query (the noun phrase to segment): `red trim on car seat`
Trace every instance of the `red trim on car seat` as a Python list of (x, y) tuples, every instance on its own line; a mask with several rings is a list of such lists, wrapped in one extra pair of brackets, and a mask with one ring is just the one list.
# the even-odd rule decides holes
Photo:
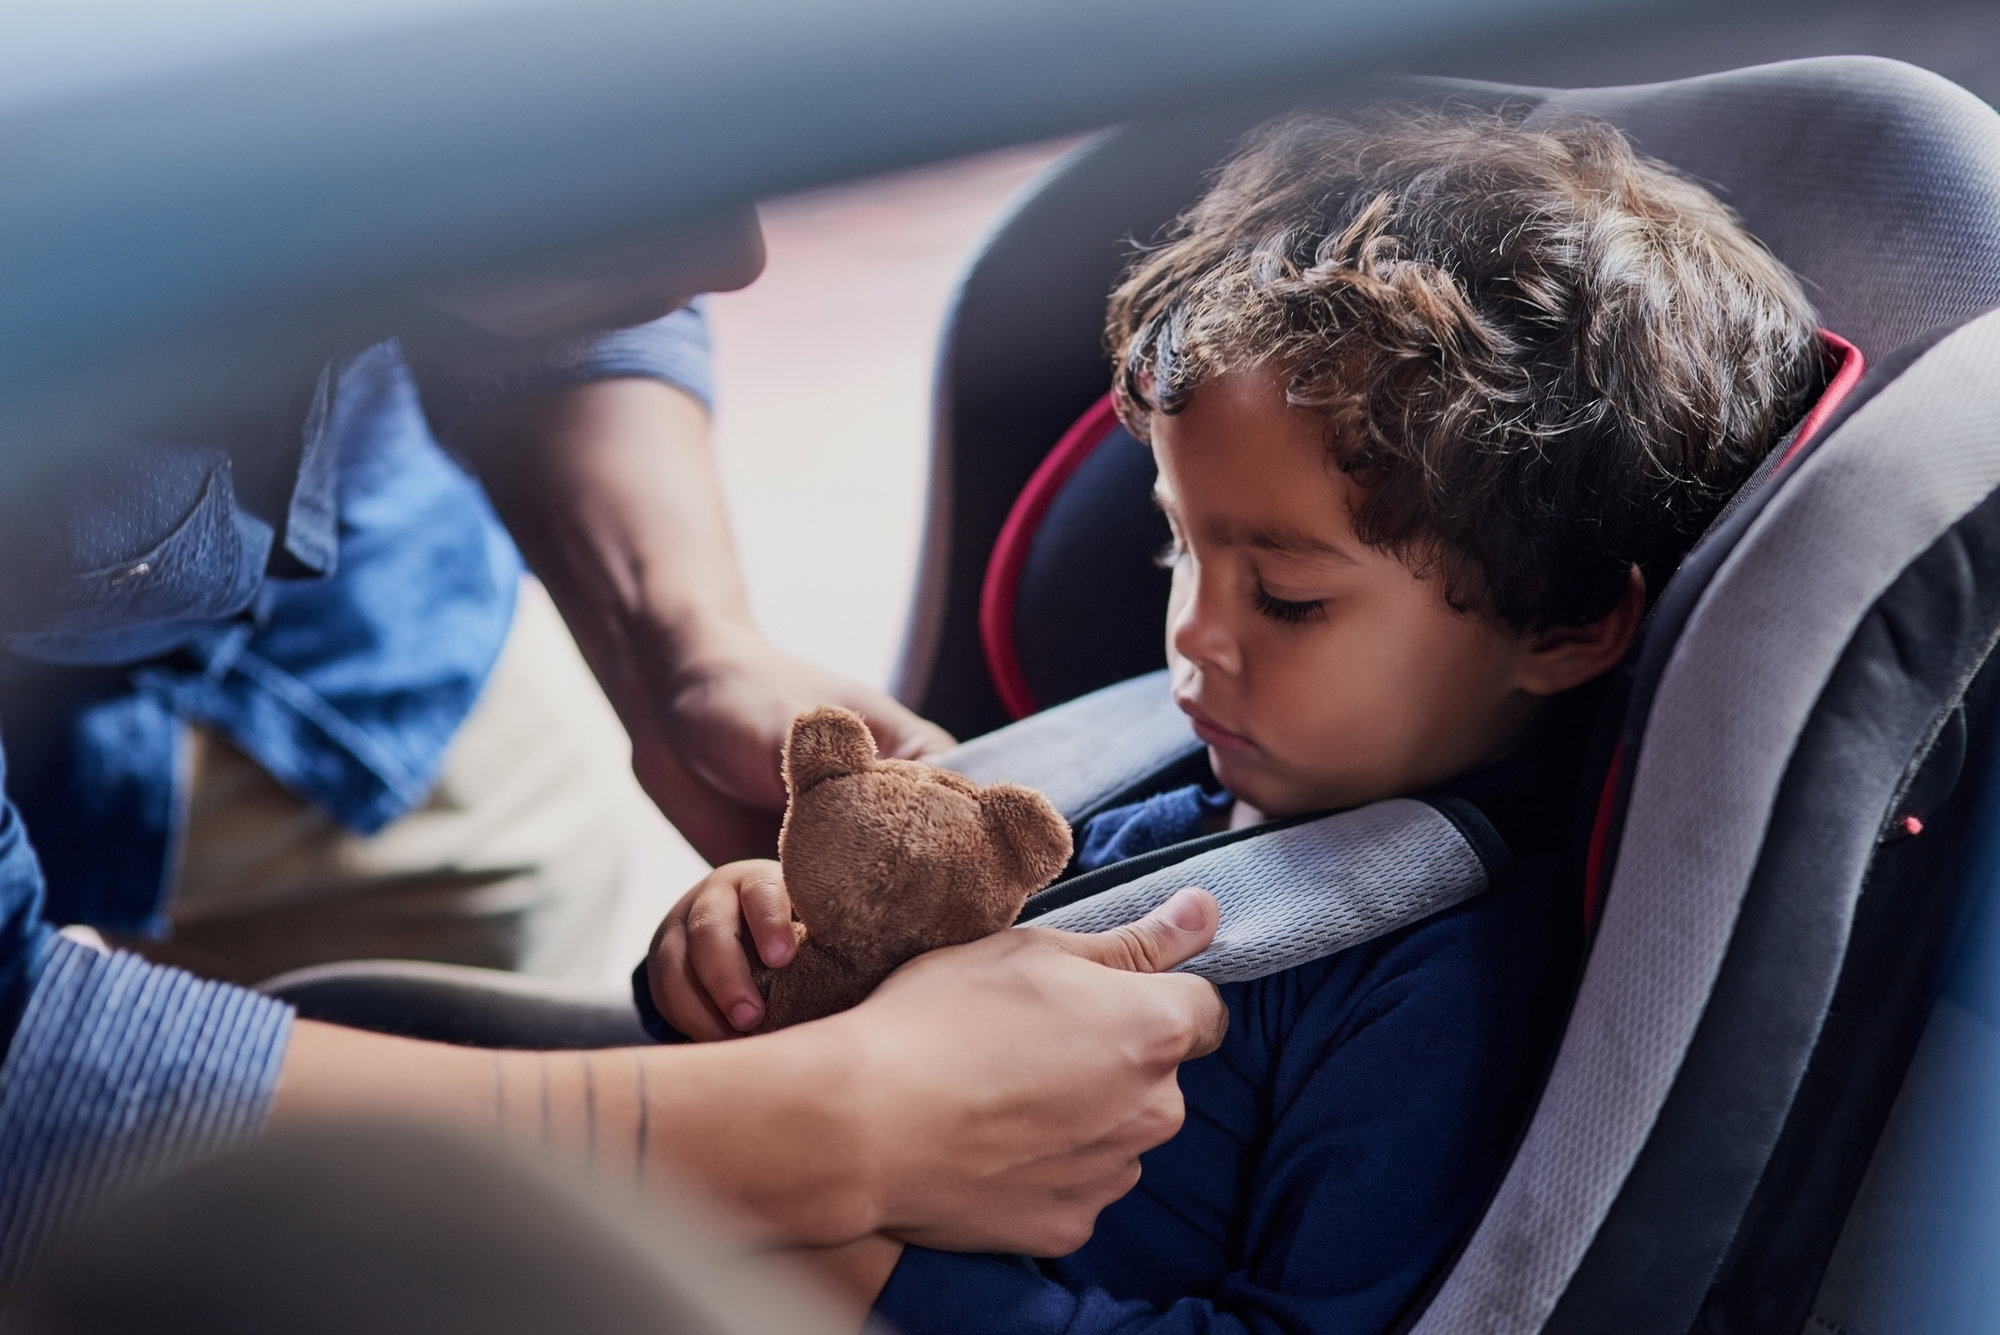
[(1038, 707), (1020, 664), (1014, 633), (1016, 605), (1025, 564), (1035, 535), (1057, 495), (1076, 470), (1119, 424), (1109, 393), (1092, 405), (1068, 430), (1032, 474), (1008, 514), (989, 559), (982, 588), (979, 625), (987, 665), (1000, 700), (1012, 718), (1019, 719), (1035, 712)]
[(1858, 347), (1831, 331), (1823, 328), (1818, 331), (1819, 337), (1839, 359), (1833, 374), (1821, 396), (1807, 415), (1787, 452), (1779, 461), (1778, 468), (1782, 469), (1791, 463), (1801, 449), (1818, 431), (1860, 380), (1865, 370), (1865, 359)]
[(1603, 865), (1613, 818), (1617, 781), (1622, 771), (1625, 743), (1621, 737), (1614, 749), (1592, 821), (1586, 858), (1583, 911), (1586, 932), (1592, 927), (1596, 920), (1602, 882)]
[[(1774, 470), (1773, 476), (1788, 467), (1854, 388), (1865, 372), (1865, 357), (1854, 344), (1823, 327), (1817, 334), (1837, 360), (1826, 388), (1806, 416), (1792, 442)], [(1602, 898), (1609, 841), (1626, 754), (1625, 740), (1621, 738), (1615, 747), (1600, 792), (1592, 823), (1586, 856), (1583, 907), (1586, 932), (1594, 928)]]

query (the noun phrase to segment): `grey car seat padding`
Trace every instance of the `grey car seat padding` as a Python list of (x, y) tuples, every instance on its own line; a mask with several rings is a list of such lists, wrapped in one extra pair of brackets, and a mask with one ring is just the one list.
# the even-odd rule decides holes
[[(1756, 746), (1709, 731), (1662, 743), (1674, 715), (1663, 695), (1640, 702), (1652, 741), (1631, 810), (1642, 818), (1660, 789), (1661, 745), (1682, 754), (1677, 801), (1723, 817), (1712, 831), (1690, 817), (1682, 828), (1619, 848), (1614, 877), (1662, 878), (1717, 853), (1738, 858), (1736, 883), (1686, 905), (1648, 904), (1673, 959), (1706, 952), (1713, 983), (1637, 971), (1633, 1011), (1578, 1025), (1567, 1040), (1548, 1109), (1558, 1117), (1587, 1117), (1598, 1093), (1609, 1099), (1607, 1124), (1578, 1137), (1531, 1127), (1519, 1163), (1424, 1328), (1498, 1330), (1592, 1325), (1621, 1331), (1692, 1315), (1703, 1286), (1689, 1282), (1755, 1183), (1754, 1167), (1785, 1119), (1783, 1092), (1798, 1088), (1816, 1024), (1839, 968), (1838, 932), (1815, 937), (1816, 960), (1790, 998), (1789, 1058), (1772, 1069), (1757, 1115), (1737, 1122), (1725, 1108), (1712, 1134), (1748, 1133), (1723, 1191), (1707, 1192), (1711, 1234), (1678, 1260), (1673, 1295), (1647, 1311), (1618, 1313), (1618, 1296), (1638, 1291), (1610, 1276), (1621, 1230), (1645, 1228), (1644, 1173), (1686, 1151), (1697, 1064), (1721, 1047), (1723, 1011), (1747, 992), (1732, 983), (1750, 951), (1724, 945), (1764, 911), (1751, 862), (1780, 807), (1790, 742), (1763, 756), (1765, 814), (1741, 809), (1742, 775), (1717, 776)], [(1898, 376), (1898, 351), (1936, 325), (1960, 322), (2000, 301), (2000, 136), (1992, 110), (1945, 80), (1905, 65), (1862, 57), (1801, 61), (1648, 87), (1558, 92), (1459, 85), (1469, 98), (1574, 107), (1606, 115), (1649, 151), (1712, 183), (1806, 284), (1829, 326), (1854, 340), (1882, 369), (1906, 432), (1933, 428)], [(965, 728), (990, 712), (975, 628), (980, 572), (1010, 498), (1066, 424), (1102, 392), (1101, 296), (1118, 264), (1118, 237), (1144, 237), (1192, 197), (1200, 175), (1262, 111), (1124, 128), (1084, 145), (1021, 200), (968, 275), (941, 349), (937, 457), (924, 579), (902, 678), (930, 710)], [(1792, 645), (1767, 633), (1755, 664), (1777, 679), (1711, 677), (1703, 685), (1720, 705), (1761, 710), (1767, 685), (1814, 702), (1845, 660), (1838, 645), (1803, 643), (1804, 680), (1793, 679)], [(1892, 493), (1928, 454), (1857, 482), (1853, 509), (1827, 523), (1873, 524), (1910, 502)], [(1655, 1063), (1631, 1097), (1578, 1080), (1585, 1031), (1593, 1031), (1604, 1065)], [(1715, 581), (1691, 610), (1708, 619), (1746, 559), (1727, 541), (1711, 547)], [(1853, 439), (1849, 427), (1893, 440), (1878, 403), (1861, 405), (1820, 438), (1825, 449)], [(1772, 627), (1820, 616), (1808, 584), (1772, 598)], [(1690, 711), (1688, 652), (1681, 644), (1658, 685)], [(1688, 993), (1647, 1032), (1647, 989), (1678, 981)], [(1781, 523), (1776, 506), (1750, 506), (1729, 537), (1746, 540)], [(1834, 893), (1827, 923), (1851, 924), (1860, 872), (1849, 855), (1850, 883)], [(1607, 922), (1602, 940), (1643, 952), (1648, 931)], [(1541, 1229), (1521, 1211), (1580, 1217), (1576, 1230)], [(1968, 422), (1954, 419), (1948, 451), (1981, 445)], [(1572, 1143), (1594, 1160), (1566, 1178), (1558, 1170)], [(1617, 965), (1596, 962), (1592, 987), (1615, 993)], [(1960, 392), (1969, 381), (1932, 376), (1927, 393)], [(1648, 1156), (1644, 1142), (1657, 1129), (1663, 1152)], [(1641, 893), (1614, 878), (1613, 899)], [(1795, 476), (1834, 465), (1808, 458)], [(1585, 1101), (1584, 1110), (1556, 1108), (1564, 1096)], [(1872, 603), (1848, 609), (1858, 627)], [(1770, 494), (1793, 506), (1789, 483)], [(1919, 752), (1923, 735), (1897, 740)]]
[(1618, 125), (1639, 147), (1716, 188), (1759, 239), (1802, 278), (1824, 324), (1855, 342), (1872, 361), (1933, 329), (2000, 303), (2000, 236), (1992, 225), (2000, 206), (2000, 152), (1996, 152), (1993, 108), (1941, 77), (1896, 61), (1866, 57), (1834, 57), (1788, 62), (1655, 85), (1547, 91), (1545, 107), (1598, 114)]
[[(1649, 742), (1634, 764), (1630, 807), (1607, 902), (1564, 1039), (1533, 1122), (1488, 1212), (1416, 1331), (1530, 1332), (1545, 1329), (1587, 1258), (1659, 1119), (1715, 989), (1798, 737), (1866, 615), (1901, 574), (1999, 486), (2000, 317), (1988, 316), (1946, 338), (1824, 440), (1760, 514), (1724, 562), (1675, 645), (1646, 720)], [(1861, 863), (1848, 883), (1830, 884), (1826, 893), (1852, 899), (1893, 792), (1883, 792), (1877, 820), (1827, 856)], [(1831, 993), (1838, 951), (1812, 983)], [(1666, 1298), (1684, 1303), (1691, 1319), (1699, 1290)]]
[[(1798, 1326), (1922, 1025), (1948, 925), (1973, 784), (1961, 784), (1969, 752), (1983, 751), (1991, 729), (1991, 659), (1969, 690), (1961, 680), (1983, 648), (1982, 581), (1995, 575), (1970, 561), (1992, 521), (1990, 499), (1899, 578), (1872, 609), (1816, 705), (1779, 792), (1765, 845), (1707, 1015), (1647, 1148), (1552, 1326), (1584, 1311), (1622, 1311), (1629, 1288), (1676, 1288), (1648, 1282), (1657, 1268), (1682, 1270), (1690, 1290), (1734, 1225), (1735, 1233), (1703, 1304), (1703, 1329), (1790, 1330)], [(1624, 708), (1623, 748), (1634, 754), (1670, 648), (1729, 552), (1779, 488), (1752, 486), (1717, 524), (1657, 605)], [(1913, 755), (1890, 825), (1851, 905), (1823, 888), (1834, 880), (1822, 856), (1844, 830), (1868, 828), (1879, 816), (1850, 773), (1896, 774)], [(1822, 440), (1953, 330), (1943, 328), (1878, 361), (1828, 421)], [(1794, 970), (1793, 955), (1807, 944), (1840, 960), (1833, 1000), (1822, 1007), (1815, 969)], [(1795, 1039), (1824, 1014), (1806, 1071), (1784, 1108), (1799, 1050)], [(1637, 1264), (1616, 1243), (1664, 1231), (1676, 1240)], [(1615, 764), (1598, 811), (1622, 818), (1627, 789)], [(1783, 1133), (1731, 1136), (1757, 1099), (1764, 1129), (1782, 1116)], [(1844, 957), (1839, 933), (1804, 931), (1797, 920), (1828, 915), (1847, 929)], [(1606, 828), (1605, 847), (1617, 848), (1616, 818)], [(1748, 1207), (1741, 1204), (1745, 1181), (1758, 1181)], [(1793, 1014), (1793, 1031), (1771, 1022), (1781, 1013)], [(1789, 1073), (1777, 1082), (1760, 1078), (1774, 1068)], [(1950, 699), (1966, 698), (1938, 722)]]
[[(1198, 885), (1216, 896), (1222, 915), (1215, 941), (1182, 969), (1221, 983), (1264, 977), (1399, 930), (1480, 894), (1512, 861), (1498, 835), (1478, 811), (1462, 801), (1401, 798), (1331, 814), (1299, 817), (1190, 841), (1061, 882), (1031, 899), (1022, 917), (1038, 926), (1098, 932), (1136, 920), (1184, 886)], [(1145, 788), (1203, 749), (1172, 699), (1164, 671), (1114, 685), (989, 734), (937, 758), (937, 763), (984, 784), (1005, 779), (1039, 788), (1074, 825)]]
[[(1713, 1268), (1699, 1329), (1799, 1330), (1929, 1017), (1969, 883), (1964, 877), (1994, 738), (2000, 665), (1988, 646), (2000, 621), (2000, 497), (1990, 497), (1901, 576), (1870, 613), (1824, 692), (1781, 789), (1767, 841), (1709, 1010), (1649, 1144), (1563, 1306), (1578, 1313), (1617, 1305), (1606, 1279), (1623, 1264), (1626, 1283), (1642, 1282), (1649, 1270), (1629, 1263), (1640, 1215), (1675, 1238), (1656, 1260), (1693, 1279)], [(1913, 752), (1878, 845), (1857, 879), (1852, 830), (1866, 831), (1883, 786)], [(1747, 1136), (1716, 1147), (1713, 1131), (1759, 1103), (1758, 1124), (1784, 1119), (1777, 1141)], [(1838, 967), (1830, 998), (1824, 990), (1825, 963), (1794, 967), (1801, 951)], [(1908, 678), (1885, 691), (1882, 667), (1901, 660)], [(1800, 1043), (1817, 1017), (1809, 1058), (1795, 1082)], [(1745, 1070), (1784, 1072), (1784, 1080), (1740, 1079)], [(1845, 874), (1859, 892), (1829, 893)], [(1680, 1189), (1700, 1182), (1706, 1203)], [(1743, 1183), (1755, 1179), (1756, 1189), (1742, 1206)]]
[(1072, 825), (1079, 825), (1097, 811), (1118, 803), (1137, 784), (1204, 749), (1171, 695), (1164, 669), (1102, 688), (1088, 696), (1039, 713), (962, 744), (938, 758), (937, 763), (981, 784), (1003, 781), (1021, 782), (1039, 790)]
[[(1992, 111), (1942, 79), (1893, 62), (1861, 58), (1803, 61), (1652, 87), (1561, 92), (1459, 85), (1467, 97), (1588, 110), (1606, 115), (1651, 151), (1714, 185), (1786, 262), (1803, 275), (1827, 322), (1881, 363), (1933, 325), (1958, 321), (2000, 300), (2000, 146)], [(928, 682), (925, 705), (944, 713), (983, 709), (965, 683), (983, 680), (972, 623), (979, 567), (1005, 508), (1008, 451), (1021, 452), (1020, 478), (1104, 384), (1097, 348), (1102, 292), (1116, 264), (1112, 236), (1144, 236), (1191, 197), (1199, 171), (1227, 148), (1229, 134), (1213, 124), (1128, 127), (1086, 146), (1021, 203), (966, 281), (941, 362), (939, 477), (970, 482), (960, 499), (936, 492), (928, 554), (926, 607), (934, 622), (912, 631), (913, 649), (931, 635), (936, 657), (908, 659), (906, 683)], [(1750, 1137), (1730, 1191), (1708, 1203), (1727, 1216), (1756, 1179), (1745, 1167), (1769, 1147), (1785, 1104), (1779, 1099)], [(1632, 1293), (1635, 1286), (1593, 1282), (1617, 1252), (1608, 1236), (1596, 1263), (1557, 1290), (1576, 1299), (1561, 1319), (1580, 1319), (1592, 1293)], [(1611, 1232), (1643, 1226), (1642, 1191), (1621, 1192), (1626, 1223), (1606, 1212)], [(1754, 507), (1731, 537), (1749, 532), (1767, 517)], [(1690, 1313), (1702, 1290), (1697, 1284), (1674, 1300)], [(990, 529), (978, 509), (987, 493), (996, 495)], [(1700, 842), (1676, 855), (1698, 862)], [(1822, 959), (1822, 989), (1836, 963)], [(1044, 427), (1028, 420), (1039, 411), (1053, 418)], [(1779, 1072), (1796, 1087), (1796, 1064)]]

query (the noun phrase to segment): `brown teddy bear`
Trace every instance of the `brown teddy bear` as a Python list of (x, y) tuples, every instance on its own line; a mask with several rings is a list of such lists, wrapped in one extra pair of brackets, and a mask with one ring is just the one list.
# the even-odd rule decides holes
[(950, 771), (919, 762), (880, 758), (862, 716), (843, 708), (823, 707), (802, 714), (792, 722), (783, 759), (789, 803), (780, 838), (780, 859), (801, 945), (792, 961), (776, 970), (752, 961), (755, 978), (767, 1001), (765, 1032), (831, 1014), (859, 1003), (894, 969), (922, 952), (987, 936), (1012, 924), (1028, 895), (1050, 882), (1070, 860), (1070, 827), (1043, 796), (1022, 786), (1002, 783), (982, 788)]

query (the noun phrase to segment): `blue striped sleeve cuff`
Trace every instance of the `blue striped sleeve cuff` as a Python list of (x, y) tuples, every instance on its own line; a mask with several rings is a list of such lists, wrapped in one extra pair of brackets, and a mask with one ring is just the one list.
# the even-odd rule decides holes
[(240, 988), (201, 980), (128, 954), (101, 952), (59, 937), (52, 942), (0, 1072), (0, 1286), (17, 1280), (52, 1235), (73, 1217), (110, 1197), (132, 1191), (196, 1158), (256, 1134), (267, 1115), (292, 1022), (291, 1007)]

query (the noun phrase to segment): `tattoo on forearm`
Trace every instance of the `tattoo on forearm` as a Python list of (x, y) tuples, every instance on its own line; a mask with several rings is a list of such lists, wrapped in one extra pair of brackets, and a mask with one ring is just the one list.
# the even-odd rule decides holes
[(581, 1054), (584, 1082), (585, 1123), (586, 1139), (586, 1163), (594, 1169), (596, 1162), (597, 1122), (597, 1110), (594, 1081), (594, 1063), (588, 1053)]
[(494, 1086), (495, 1124), (496, 1132), (505, 1135), (507, 1119), (506, 1113), (507, 1097), (503, 1063), (499, 1051), (489, 1053)]
[(540, 1136), (541, 1144), (545, 1147), (551, 1143), (552, 1131), (551, 1091), (547, 1055), (538, 1058), (537, 1065), (540, 1082), (540, 1109), (541, 1115)]
[(635, 1161), (635, 1182), (639, 1187), (644, 1188), (648, 1143), (648, 1123), (649, 1109), (646, 1090), (646, 1073), (645, 1064), (639, 1052), (635, 1050), (632, 1054), (636, 1085), (637, 1103)]

